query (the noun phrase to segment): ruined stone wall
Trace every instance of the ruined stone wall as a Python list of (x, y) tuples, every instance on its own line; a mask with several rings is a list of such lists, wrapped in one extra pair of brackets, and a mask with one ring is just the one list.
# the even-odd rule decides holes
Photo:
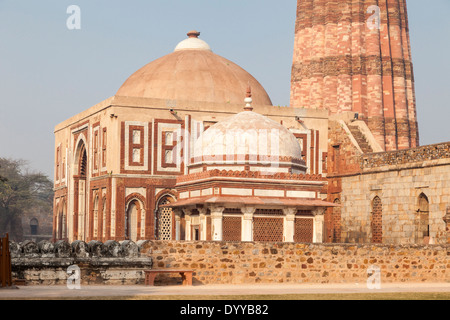
[(341, 214), (341, 238), (343, 242), (358, 243), (370, 243), (372, 239), (372, 224), (373, 200), (377, 197), (381, 198), (382, 207), (383, 243), (390, 244), (404, 244), (423, 243), (424, 239), (419, 233), (421, 221), (419, 211), (419, 199), (421, 195), (427, 198), (429, 206), (427, 221), (429, 225), (429, 241), (436, 243), (447, 243), (446, 225), (443, 219), (450, 204), (450, 142), (395, 152), (368, 154), (361, 157), (361, 172), (353, 175), (342, 175), (341, 180), (341, 201), (344, 205)]
[(147, 242), (143, 241), (136, 243), (129, 241), (118, 242), (114, 241), (108, 241), (104, 243), (93, 241), (86, 243), (82, 241), (76, 241), (71, 244), (61, 241), (54, 243), (43, 241), (37, 243), (30, 241), (25, 241), (21, 243), (10, 242), (10, 247), (12, 262), (13, 279), (27, 285), (66, 285), (69, 276), (68, 269), (71, 265), (80, 267), (82, 285), (104, 284), (111, 285), (128, 284), (126, 285), (143, 284), (145, 276), (143, 270), (152, 268), (152, 258), (145, 255), (141, 255), (140, 251), (145, 249)]
[[(412, 283), (425, 282), (450, 282), (450, 276), (450, 245), (430, 246), (350, 245), (275, 243), (237, 243), (215, 242), (175, 242), (153, 241), (147, 245), (146, 254), (154, 259), (154, 268), (185, 268), (194, 270), (194, 284), (229, 284), (282, 283), (366, 283), (368, 278), (367, 268), (374, 265), (381, 269), (381, 281), (385, 283), (408, 282)], [(175, 283), (179, 280), (161, 275), (156, 278), (156, 284)]]

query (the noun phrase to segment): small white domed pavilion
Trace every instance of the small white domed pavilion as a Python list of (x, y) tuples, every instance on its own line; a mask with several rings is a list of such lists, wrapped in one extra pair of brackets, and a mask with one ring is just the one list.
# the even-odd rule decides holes
[(326, 183), (325, 179), (318, 175), (307, 175), (305, 162), (301, 160), (301, 148), (293, 134), (283, 126), (268, 118), (253, 111), (251, 95), (249, 88), (245, 101), (247, 105), (241, 113), (219, 122), (204, 132), (195, 143), (193, 156), (188, 174), (178, 178), (176, 188), (179, 194), (179, 200), (166, 206), (175, 209), (176, 219), (176, 236), (178, 240), (251, 241), (286, 242), (322, 242), (322, 238), (325, 209), (335, 205), (321, 200), (319, 196)]

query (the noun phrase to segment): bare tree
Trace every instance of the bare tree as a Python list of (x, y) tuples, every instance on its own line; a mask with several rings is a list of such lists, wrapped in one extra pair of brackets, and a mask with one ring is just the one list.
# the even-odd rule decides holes
[(35, 207), (42, 207), (51, 212), (52, 201), (53, 193), (52, 189), (53, 185), (49, 178), (41, 173), (29, 172), (26, 167), (26, 163), (22, 160), (15, 160), (0, 158), (0, 234), (8, 232), (12, 238), (18, 236), (22, 233), (20, 219), (26, 210)]

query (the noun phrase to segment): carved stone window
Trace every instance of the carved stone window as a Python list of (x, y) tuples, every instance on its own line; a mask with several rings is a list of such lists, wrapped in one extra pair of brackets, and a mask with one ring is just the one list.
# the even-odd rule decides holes
[(381, 200), (378, 196), (376, 197), (375, 197), (372, 203), (372, 219), (371, 223), (372, 231), (372, 243), (382, 243), (383, 238), (382, 219), (382, 204)]
[(313, 228), (314, 220), (311, 218), (296, 218), (294, 228), (295, 228), (294, 233), (294, 242), (301, 243), (312, 243), (313, 241)]
[(158, 240), (172, 240), (173, 226), (173, 212), (172, 208), (166, 207), (160, 207), (162, 206), (171, 203), (170, 198), (165, 196), (159, 203), (160, 208), (158, 210), (158, 225), (157, 236)]
[(242, 220), (241, 217), (236, 217), (224, 216), (223, 219), (223, 241), (241, 241)]
[(254, 241), (267, 242), (283, 242), (283, 233), (284, 223), (282, 218), (267, 218), (255, 217), (254, 222), (253, 237)]

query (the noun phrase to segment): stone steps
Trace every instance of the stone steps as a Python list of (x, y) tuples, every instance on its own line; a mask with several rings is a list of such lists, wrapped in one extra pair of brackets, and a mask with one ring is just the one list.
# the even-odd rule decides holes
[(364, 154), (366, 153), (370, 153), (374, 152), (372, 148), (369, 144), (365, 137), (357, 126), (353, 126), (349, 125), (348, 127), (350, 131), (360, 147)]

